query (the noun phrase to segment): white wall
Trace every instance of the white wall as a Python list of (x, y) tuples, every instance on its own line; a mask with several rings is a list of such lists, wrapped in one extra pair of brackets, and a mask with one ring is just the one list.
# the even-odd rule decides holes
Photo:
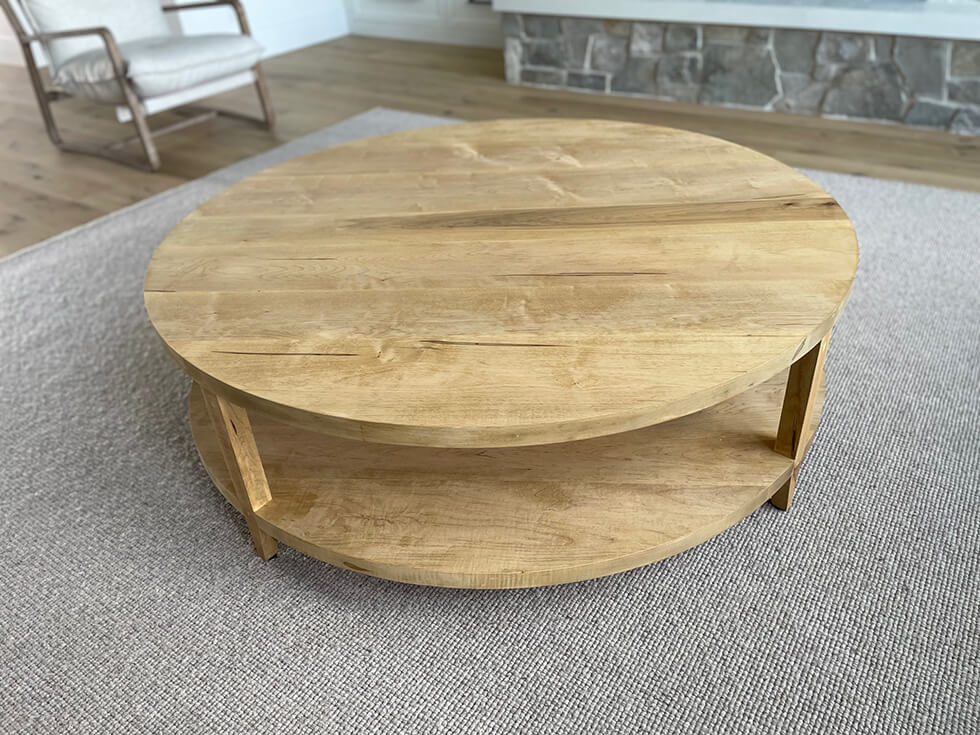
[[(265, 47), (265, 56), (272, 56), (346, 35), (349, 31), (343, 0), (242, 0), (253, 36)], [(185, 11), (178, 13), (183, 31), (188, 34), (234, 32), (238, 29), (233, 9), (226, 6), (221, 8)]]
[(0, 64), (17, 65), (23, 66), (23, 58), (21, 50), (13, 30), (10, 26), (5, 15), (0, 10)]
[[(343, 0), (243, 0), (253, 35), (265, 48), (265, 56), (272, 56), (345, 35), (349, 32)], [(175, 13), (183, 30), (187, 34), (206, 33), (236, 32), (238, 28), (233, 9), (226, 6), (213, 9), (191, 10)], [(0, 64), (23, 65), (23, 58), (15, 36), (4, 15), (0, 11)], [(162, 0), (162, 4), (175, 4), (170, 0)]]
[(502, 47), (501, 16), (487, 4), (470, 4), (465, 0), (345, 0), (347, 15), (351, 33), (360, 35), (475, 46)]

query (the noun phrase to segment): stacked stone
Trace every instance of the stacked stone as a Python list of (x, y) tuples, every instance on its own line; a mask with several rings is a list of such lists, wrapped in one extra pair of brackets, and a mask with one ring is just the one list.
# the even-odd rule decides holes
[(980, 42), (797, 30), (640, 22), (530, 15), (503, 14), (507, 79), (511, 83), (808, 114), (896, 122), (966, 134), (980, 134)]

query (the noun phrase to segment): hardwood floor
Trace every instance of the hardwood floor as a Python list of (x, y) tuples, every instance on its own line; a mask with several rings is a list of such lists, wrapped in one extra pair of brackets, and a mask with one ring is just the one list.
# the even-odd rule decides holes
[[(508, 86), (504, 80), (500, 51), (357, 37), (347, 37), (271, 59), (264, 64), (280, 122), (274, 135), (229, 119), (208, 122), (157, 139), (164, 168), (155, 175), (94, 158), (60, 152), (48, 142), (24, 69), (0, 65), (0, 256), (292, 139), (378, 105), (470, 120), (520, 116), (609, 118), (654, 123), (700, 131), (756, 148), (793, 165), (980, 191), (980, 139), (890, 125), (825, 120), (808, 117)], [(75, 100), (56, 103), (55, 112), (66, 138), (125, 138), (133, 131), (115, 122), (112, 109)], [(257, 110), (257, 101), (250, 87), (216, 97), (213, 103), (244, 111)], [(171, 112), (153, 117), (155, 127), (178, 119)]]

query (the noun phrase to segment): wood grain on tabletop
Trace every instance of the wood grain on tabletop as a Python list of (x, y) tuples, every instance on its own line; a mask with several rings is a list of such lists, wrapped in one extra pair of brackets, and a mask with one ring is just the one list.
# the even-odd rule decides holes
[(148, 313), (173, 354), (202, 386), (244, 406), (324, 433), (387, 443), (445, 446), (511, 446), (573, 440), (639, 428), (708, 407), (774, 376), (826, 336), (848, 293), (857, 265), (856, 239), (846, 215), (822, 189), (802, 174), (757, 152), (700, 134), (630, 123), (536, 119), (429, 128), (359, 141), (310, 154), (252, 176), (205, 203), (167, 236), (150, 263), (145, 284)]

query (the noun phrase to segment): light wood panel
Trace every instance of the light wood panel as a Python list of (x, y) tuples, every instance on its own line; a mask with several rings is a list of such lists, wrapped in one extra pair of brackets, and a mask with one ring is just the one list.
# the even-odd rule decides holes
[[(253, 426), (274, 499), (255, 512), (261, 529), (308, 555), (354, 571), (409, 583), (455, 587), (503, 588), (559, 584), (623, 571), (681, 552), (723, 531), (758, 508), (791, 477), (794, 461), (772, 450), (786, 376), (784, 372), (765, 384), (700, 413), (641, 430), (586, 441), (521, 448), (485, 449), (448, 449), (379, 445), (327, 436), (256, 417)], [(234, 506), (241, 508), (205, 413), (200, 389), (195, 386), (190, 399), (191, 426), (204, 463), (219, 489)]]
[[(794, 165), (980, 191), (980, 143), (977, 139), (891, 125), (870, 124), (618, 97), (514, 87), (504, 83), (501, 53), (493, 50), (348, 37), (264, 61), (279, 119), (275, 137), (225, 118), (159, 139), (164, 171), (155, 175), (76, 155), (60, 153), (48, 142), (23, 68), (0, 66), (0, 179), (0, 256), (226, 165), (378, 105), (472, 120), (530, 116), (622, 119), (685, 128), (722, 137), (749, 146)], [(115, 122), (111, 109), (78, 101), (57, 103), (56, 113), (70, 137), (125, 137), (131, 131)], [(254, 95), (247, 88), (212, 100), (241, 111), (255, 111)], [(153, 117), (153, 125), (167, 124), (177, 119), (168, 113)]]
[(635, 429), (702, 409), (772, 377), (821, 340), (836, 319), (857, 269), (857, 242), (846, 215), (822, 189), (798, 172), (759, 153), (707, 136), (629, 122), (532, 120), (487, 122), (413, 131), (355, 142), (302, 157), (244, 180), (191, 213), (157, 249), (146, 274), (148, 315), (176, 358), (198, 381), (235, 402), (319, 431), (371, 441), (434, 446), (512, 446), (565, 441)]

